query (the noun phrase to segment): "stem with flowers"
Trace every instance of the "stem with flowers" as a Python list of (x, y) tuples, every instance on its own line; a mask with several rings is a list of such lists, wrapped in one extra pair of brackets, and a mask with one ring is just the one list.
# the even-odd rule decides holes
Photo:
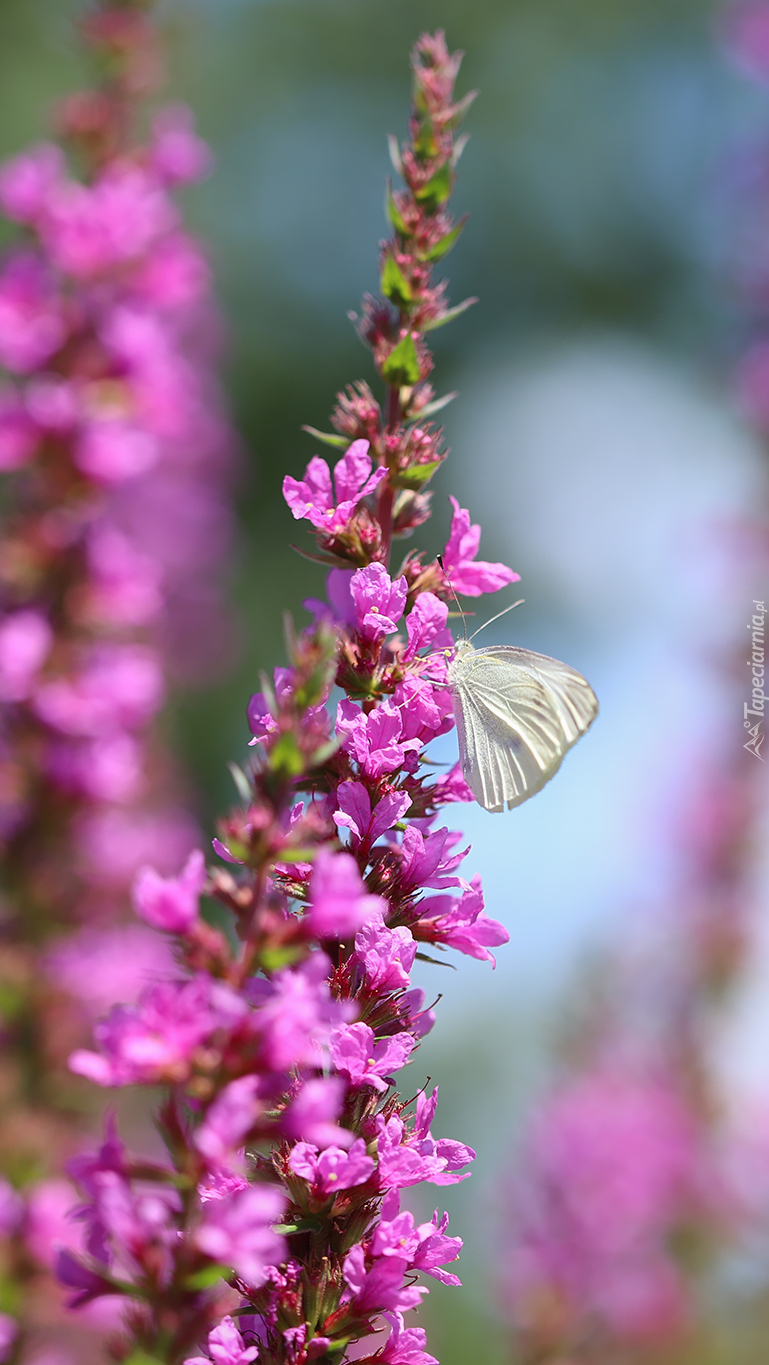
[(178, 778), (154, 728), (170, 680), (200, 672), (200, 638), (220, 648), (221, 601), (216, 583), (228, 538), (231, 439), (215, 380), (210, 337), (218, 331), (206, 256), (183, 227), (173, 191), (205, 173), (210, 158), (184, 107), (161, 109), (146, 139), (139, 125), (162, 77), (158, 36), (145, 5), (128, 0), (98, 0), (83, 19), (82, 35), (100, 77), (95, 87), (69, 97), (57, 112), (58, 139), (33, 148), (0, 167), (0, 208), (19, 230), (0, 265), (0, 463), (3, 487), (0, 556), (0, 839), (2, 843), (3, 909), (0, 931), (3, 1104), (0, 1145), (0, 1357), (29, 1361), (48, 1330), (61, 1331), (56, 1289), (41, 1277), (53, 1256), (52, 1241), (77, 1241), (78, 1228), (63, 1222), (71, 1198), (60, 1165), (81, 1144), (93, 1102), (66, 1069), (67, 1056), (108, 1004), (135, 996), (148, 978), (172, 969), (172, 958), (161, 936), (128, 920), (133, 873), (149, 857), (175, 868), (197, 840), (197, 822), (178, 800)]
[[(441, 806), (471, 797), (457, 766), (436, 780), (424, 760), (425, 745), (454, 726), (447, 682), (449, 588), (472, 597), (515, 580), (511, 569), (477, 560), (480, 531), (457, 503), (442, 566), (411, 550), (392, 578), (388, 567), (394, 543), (429, 516), (428, 482), (444, 458), (441, 433), (428, 420), (442, 405), (429, 386), (428, 332), (454, 316), (431, 272), (460, 234), (447, 209), (462, 143), (455, 134), (469, 99), (453, 100), (459, 61), (440, 34), (422, 36), (413, 52), (414, 94), (409, 140), (393, 154), (405, 188), (387, 194), (393, 235), (380, 252), (382, 298), (366, 298), (358, 325), (386, 389), (382, 406), (364, 381), (339, 394), (326, 442), (344, 452), (333, 469), (315, 456), (301, 479), (286, 477), (283, 492), (294, 519), (307, 521), (317, 542), (311, 556), (328, 566), (328, 600), (308, 603), (315, 623), (287, 640), (289, 661), (248, 705), (255, 755), (247, 770), (233, 769), (242, 804), (221, 822), (214, 846), (224, 864), (206, 871), (200, 851), (172, 878), (143, 867), (134, 886), (134, 909), (147, 923), (173, 937), (180, 974), (147, 990), (136, 1005), (116, 1008), (96, 1027), (97, 1051), (76, 1051), (71, 1067), (102, 1086), (164, 1086), (157, 1122), (169, 1156), (162, 1162), (131, 1158), (111, 1127), (100, 1152), (70, 1166), (82, 1190), (87, 1256), (61, 1253), (58, 1273), (80, 1305), (107, 1295), (124, 1298), (126, 1335), (113, 1343), (116, 1360), (235, 1365), (258, 1358), (269, 1365), (342, 1362), (352, 1344), (375, 1335), (359, 1357), (390, 1365), (433, 1365), (422, 1330), (405, 1324), (427, 1290), (419, 1275), (459, 1284), (450, 1270), (462, 1243), (447, 1233), (447, 1215), (419, 1224), (400, 1207), (401, 1191), (425, 1181), (442, 1187), (463, 1180), (472, 1150), (431, 1133), (437, 1098), (417, 1076), (398, 1090), (395, 1075), (413, 1062), (435, 1013), (409, 979), (414, 961), (452, 948), (486, 962), (509, 935), (485, 913), (480, 881), (462, 877), (459, 836), (434, 825)], [(230, 915), (227, 932), (201, 918), (199, 895), (213, 897)], [(333, 723), (327, 704), (334, 682), (344, 692)]]

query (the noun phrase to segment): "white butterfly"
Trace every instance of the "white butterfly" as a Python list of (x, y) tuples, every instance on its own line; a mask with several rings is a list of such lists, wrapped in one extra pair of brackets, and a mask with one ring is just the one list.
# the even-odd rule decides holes
[(566, 753), (587, 730), (598, 713), (598, 701), (584, 677), (568, 666), (547, 656), (512, 646), (494, 646), (475, 650), (470, 640), (459, 641), (448, 674), (459, 741), (462, 772), (477, 802), (490, 812), (502, 812), (506, 803), (510, 810), (538, 792), (557, 771)]

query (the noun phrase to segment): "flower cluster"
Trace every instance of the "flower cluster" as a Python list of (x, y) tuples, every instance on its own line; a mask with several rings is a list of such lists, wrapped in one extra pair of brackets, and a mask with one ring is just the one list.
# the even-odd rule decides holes
[[(96, 1049), (75, 1051), (70, 1065), (102, 1086), (162, 1085), (166, 1096), (157, 1121), (168, 1151), (167, 1164), (133, 1160), (110, 1134), (99, 1154), (72, 1168), (82, 1190), (87, 1254), (62, 1254), (59, 1273), (79, 1304), (121, 1293), (129, 1304), (120, 1359), (137, 1352), (169, 1362), (334, 1362), (354, 1343), (379, 1332), (367, 1359), (399, 1365), (434, 1365), (420, 1329), (405, 1327), (405, 1316), (428, 1292), (420, 1274), (453, 1286), (460, 1240), (448, 1234), (446, 1214), (419, 1224), (401, 1205), (401, 1192), (424, 1181), (440, 1187), (464, 1180), (474, 1153), (461, 1142), (433, 1135), (437, 1095), (416, 1078), (398, 1091), (399, 1073), (417, 1069), (418, 1044), (434, 1024), (433, 1008), (409, 977), (416, 958), (453, 948), (486, 962), (509, 935), (485, 913), (480, 881), (461, 874), (467, 848), (436, 819), (443, 804), (470, 799), (457, 767), (436, 780), (425, 763), (425, 746), (453, 726), (447, 683), (448, 583), (441, 565), (410, 554), (397, 573), (389, 570), (393, 538), (411, 530), (427, 513), (424, 485), (437, 464), (440, 439), (421, 424), (431, 401), (425, 331), (448, 317), (430, 268), (458, 236), (445, 210), (459, 148), (453, 134), (463, 106), (452, 102), (457, 63), (440, 34), (421, 38), (414, 53), (415, 96), (410, 141), (399, 155), (407, 188), (390, 199), (395, 237), (382, 251), (382, 301), (366, 303), (364, 329), (388, 393), (384, 414), (363, 383), (339, 398), (335, 419), (344, 451), (333, 470), (316, 457), (301, 480), (286, 478), (285, 497), (294, 518), (308, 521), (329, 570), (327, 602), (310, 601), (314, 624), (288, 639), (289, 662), (251, 701), (248, 711), (255, 755), (247, 771), (233, 770), (243, 804), (220, 822), (214, 847), (222, 862), (207, 872), (197, 851), (174, 877), (142, 869), (133, 888), (136, 913), (175, 941), (179, 976), (149, 987), (134, 1005), (115, 1007), (96, 1027)], [(443, 564), (457, 589), (473, 596), (514, 581), (510, 569), (478, 560), (479, 530), (457, 504)], [(230, 912), (227, 934), (200, 913), (201, 892)], [(344, 693), (333, 715), (329, 702), (334, 682)]]
[[(84, 1115), (66, 1068), (66, 1055), (97, 1014), (117, 999), (132, 999), (145, 983), (177, 972), (168, 945), (150, 928), (126, 923), (132, 875), (148, 858), (170, 871), (198, 839), (195, 819), (178, 802), (173, 766), (152, 729), (170, 682), (199, 680), (226, 656), (226, 619), (218, 583), (229, 539), (228, 494), (233, 448), (213, 370), (219, 328), (205, 253), (184, 228), (174, 191), (206, 173), (210, 156), (182, 106), (159, 111), (144, 142), (134, 125), (161, 76), (155, 31), (142, 6), (103, 0), (91, 8), (82, 31), (103, 78), (98, 88), (68, 98), (57, 115), (61, 140), (34, 147), (0, 167), (0, 210), (17, 230), (0, 263), (0, 472), (4, 486), (0, 556), (0, 835), (4, 872), (3, 948), (0, 964), (7, 1085), (4, 1091), (3, 1172), (29, 1192), (29, 1213), (14, 1226), (7, 1297), (26, 1316), (20, 1286), (51, 1257), (31, 1248), (25, 1232), (41, 1186), (33, 1185), (76, 1147)], [(13, 1349), (24, 1353), (23, 1330)]]

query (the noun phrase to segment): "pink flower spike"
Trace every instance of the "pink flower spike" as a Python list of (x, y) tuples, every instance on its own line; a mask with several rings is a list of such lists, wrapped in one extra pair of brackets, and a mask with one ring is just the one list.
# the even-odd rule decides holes
[(455, 591), (466, 596), (477, 597), (484, 593), (496, 591), (520, 579), (519, 575), (500, 563), (493, 563), (476, 560), (480, 541), (481, 529), (479, 525), (471, 525), (469, 511), (461, 509), (456, 499), (451, 497), (453, 512), (450, 536), (443, 555), (443, 561), (446, 577)]
[(363, 1022), (334, 1029), (330, 1039), (331, 1056), (335, 1068), (349, 1079), (354, 1086), (369, 1085), (381, 1093), (387, 1091), (389, 1082), (387, 1078), (391, 1072), (401, 1069), (406, 1063), (416, 1043), (410, 1034), (403, 1032), (381, 1039), (376, 1039), (373, 1030)]
[(366, 894), (355, 859), (350, 854), (342, 853), (335, 854), (326, 849), (320, 849), (310, 878), (310, 907), (306, 919), (307, 931), (316, 938), (348, 939), (352, 937), (363, 924), (373, 916), (382, 917), (387, 911), (387, 905), (383, 898)]
[(151, 150), (152, 167), (168, 185), (184, 184), (204, 178), (210, 172), (212, 161), (211, 154), (207, 144), (195, 134), (193, 113), (187, 106), (181, 104), (164, 108), (155, 118), (153, 124), (153, 144)]
[(355, 572), (350, 584), (350, 591), (355, 607), (355, 623), (361, 639), (369, 643), (375, 643), (396, 630), (406, 604), (408, 585), (404, 576), (392, 582), (384, 564), (374, 563)]
[(193, 850), (180, 873), (174, 877), (161, 877), (152, 867), (144, 866), (137, 872), (132, 889), (132, 902), (135, 913), (154, 928), (172, 933), (184, 934), (197, 922), (199, 915), (199, 896), (207, 880), (204, 854), (199, 850)]

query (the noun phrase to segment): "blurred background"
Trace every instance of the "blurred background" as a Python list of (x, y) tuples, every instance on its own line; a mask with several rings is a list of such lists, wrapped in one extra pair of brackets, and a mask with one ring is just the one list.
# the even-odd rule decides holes
[[(586, 673), (602, 701), (602, 717), (550, 788), (514, 814), (492, 818), (476, 807), (451, 808), (473, 845), (472, 870), (483, 874), (488, 909), (512, 934), (495, 973), (473, 960), (419, 982), (442, 997), (436, 1033), (424, 1044), (418, 1064), (441, 1083), (440, 1131), (477, 1147), (477, 1175), (447, 1194), (453, 1230), (466, 1238), (462, 1294), (436, 1285), (424, 1313), (431, 1348), (444, 1364), (509, 1358), (509, 1336), (495, 1290), (505, 1214), (500, 1185), (511, 1167), (519, 1117), (547, 1081), (575, 989), (587, 966), (630, 918), (641, 919), (672, 896), (680, 872), (670, 816), (695, 783), (714, 734), (742, 735), (733, 680), (725, 663), (744, 640), (753, 600), (767, 593), (738, 547), (739, 534), (765, 498), (762, 445), (738, 414), (731, 390), (732, 367), (752, 334), (751, 310), (734, 283), (757, 160), (769, 138), (769, 92), (741, 77), (720, 44), (721, 10), (705, 0), (286, 0), (167, 0), (173, 92), (191, 104), (216, 157), (216, 173), (186, 197), (190, 223), (211, 245), (229, 335), (226, 378), (242, 445), (237, 499), (240, 533), (231, 586), (240, 620), (240, 653), (217, 688), (178, 696), (165, 723), (195, 785), (205, 827), (233, 800), (226, 764), (246, 752), (245, 706), (262, 670), (283, 659), (282, 615), (322, 589), (321, 571), (288, 548), (295, 529), (279, 493), (284, 473), (300, 476), (315, 447), (300, 425), (325, 427), (335, 391), (370, 370), (346, 314), (376, 282), (376, 243), (385, 233), (382, 186), (389, 171), (385, 134), (406, 129), (409, 47), (422, 28), (445, 27), (450, 46), (467, 52), (459, 89), (478, 88), (455, 203), (472, 221), (447, 264), (453, 302), (478, 294), (480, 304), (436, 337), (438, 391), (460, 390), (446, 421), (453, 454), (435, 481), (435, 515), (421, 542), (433, 553), (445, 542), (451, 491), (483, 526), (482, 557), (503, 560), (521, 573), (524, 603), (493, 637), (555, 654)], [(65, 0), (4, 0), (0, 12), (0, 157), (44, 136), (49, 108), (84, 79), (70, 25), (80, 6)], [(766, 1087), (767, 1028), (761, 972), (732, 1016), (726, 1047), (735, 1085)], [(768, 878), (758, 872), (753, 893), (760, 903)], [(437, 757), (454, 761), (452, 736)]]

